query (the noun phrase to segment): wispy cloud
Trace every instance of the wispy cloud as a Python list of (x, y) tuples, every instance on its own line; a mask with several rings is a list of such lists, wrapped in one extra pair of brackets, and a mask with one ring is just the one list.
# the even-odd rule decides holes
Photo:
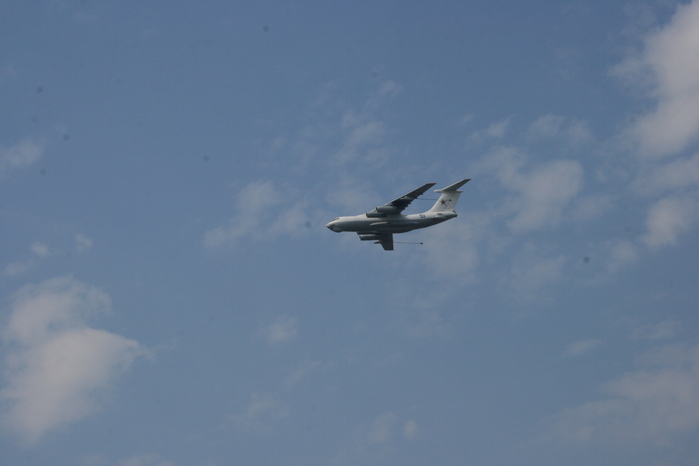
[[(491, 140), (498, 140), (503, 138), (507, 133), (511, 125), (511, 116), (502, 120), (492, 123), (486, 128), (472, 132), (469, 138), (472, 142), (483, 142)], [(465, 124), (471, 121), (472, 117), (471, 116), (466, 120), (460, 120), (460, 124)]]
[(638, 249), (631, 241), (622, 240), (613, 241), (608, 244), (607, 245), (610, 251), (606, 263), (606, 269), (608, 273), (613, 273), (628, 265), (635, 263), (638, 258)]
[(290, 416), (290, 411), (281, 401), (276, 395), (268, 394), (253, 393), (246, 409), (243, 413), (235, 415), (233, 419), (235, 426), (242, 431), (250, 433), (263, 434), (269, 433), (273, 427), (283, 420)]
[(424, 249), (426, 263), (436, 276), (443, 278), (450, 278), (456, 281), (465, 282), (472, 282), (475, 278), (474, 273), (478, 266), (480, 261), (478, 250), (478, 243), (482, 238), (477, 219), (471, 218), (459, 219), (457, 224), (455, 220), (450, 224), (430, 229), (425, 235), (426, 239)]
[(315, 361), (301, 361), (284, 380), (284, 384), (287, 389), (295, 386), (300, 383), (300, 381), (312, 373), (320, 370), (332, 368), (333, 364), (329, 362)]
[(534, 121), (526, 131), (529, 137), (534, 138), (552, 138), (558, 135), (565, 120), (565, 117), (551, 114), (547, 114)]
[(296, 317), (285, 315), (281, 315), (271, 324), (263, 328), (261, 332), (262, 334), (270, 345), (276, 345), (294, 340), (298, 337), (298, 322)]
[(560, 160), (546, 163), (533, 169), (529, 173), (520, 175), (508, 180), (510, 189), (518, 190), (521, 195), (518, 201), (518, 213), (509, 223), (511, 229), (516, 232), (528, 231), (542, 227), (556, 225), (560, 220), (562, 211), (577, 194), (581, 189), (583, 177), (583, 169), (577, 161), (567, 160)]
[(75, 238), (75, 246), (76, 252), (81, 253), (89, 251), (93, 245), (93, 239), (88, 237), (81, 233), (75, 235), (74, 240)]
[(35, 254), (40, 257), (46, 257), (50, 255), (51, 254), (47, 245), (43, 243), (39, 242), (34, 242), (31, 246), (31, 251)]
[(674, 192), (685, 189), (695, 187), (699, 185), (699, 153), (689, 157), (680, 157), (666, 163), (652, 164), (648, 164), (643, 167), (643, 171), (633, 183), (635, 190), (643, 194), (654, 195), (661, 194), (669, 191)]
[(667, 320), (657, 324), (644, 326), (638, 328), (632, 333), (632, 337), (638, 339), (642, 339), (654, 341), (666, 340), (675, 337), (680, 327), (677, 322), (671, 320)]
[(699, 426), (699, 346), (689, 347), (674, 345), (658, 348), (646, 354), (639, 362), (642, 366), (639, 370), (625, 374), (603, 385), (600, 391), (607, 396), (603, 400), (589, 402), (579, 406), (561, 411), (554, 419), (552, 431), (553, 437), (567, 442), (620, 443), (642, 446), (650, 443), (660, 446), (670, 446), (674, 435), (692, 432)]
[(6, 148), (0, 148), (0, 176), (10, 171), (27, 167), (39, 160), (44, 150), (43, 145), (30, 138), (26, 138), (13, 146)]
[(3, 418), (4, 427), (17, 434), (28, 443), (35, 443), (47, 432), (78, 421), (102, 409), (104, 396), (119, 376), (128, 369), (136, 358), (151, 355), (149, 351), (133, 340), (102, 330), (88, 327), (87, 321), (110, 312), (111, 302), (104, 292), (69, 277), (62, 277), (45, 281), (37, 285), (26, 285), (11, 298), (9, 322), (2, 332), (2, 340), (7, 349), (4, 365), (7, 384), (0, 392), (0, 402), (6, 414)]
[(370, 430), (368, 436), (370, 442), (379, 445), (385, 445), (390, 442), (396, 431), (397, 415), (391, 412), (388, 412), (376, 417), (373, 422)]
[(617, 75), (622, 76), (637, 86), (650, 87), (650, 95), (656, 105), (654, 110), (640, 117), (632, 127), (630, 134), (639, 143), (641, 154), (647, 157), (661, 157), (677, 153), (685, 149), (699, 134), (699, 60), (696, 55), (699, 44), (699, 2), (695, 1), (685, 5), (680, 5), (671, 21), (664, 27), (651, 33), (644, 38), (642, 49), (616, 66), (614, 70)]
[(574, 342), (566, 346), (564, 353), (565, 356), (580, 356), (586, 354), (590, 352), (601, 345), (602, 345), (602, 341), (595, 339), (588, 339)]
[(207, 231), (204, 235), (204, 247), (211, 249), (233, 249), (242, 239), (265, 240), (282, 235), (301, 235), (308, 229), (309, 218), (305, 211), (305, 203), (301, 200), (294, 201), (287, 195), (283, 195), (275, 185), (268, 181), (255, 181), (243, 188), (238, 195), (236, 203), (236, 211), (226, 224)]
[(513, 259), (509, 272), (503, 275), (502, 280), (503, 284), (512, 290), (518, 299), (526, 301), (532, 301), (536, 299), (541, 299), (541, 290), (561, 280), (561, 271), (568, 259), (562, 254), (549, 255), (538, 246), (532, 243), (526, 243), (522, 252)]
[(525, 133), (529, 140), (554, 139), (561, 140), (574, 147), (593, 140), (592, 134), (587, 124), (581, 121), (571, 121), (567, 118), (559, 115), (548, 114), (539, 118), (529, 125)]
[[(32, 257), (10, 263), (5, 266), (1, 273), (2, 276), (9, 277), (19, 276), (27, 272), (41, 260), (45, 260), (49, 258), (57, 256), (59, 254), (56, 250), (52, 250), (48, 245), (40, 241), (35, 241), (28, 247)], [(85, 235), (81, 233), (74, 236), (74, 245), (63, 250), (72, 251), (79, 254), (88, 252), (92, 248), (93, 240)]]
[(390, 450), (402, 435), (403, 439), (413, 440), (418, 436), (419, 430), (417, 422), (411, 419), (403, 422), (398, 415), (392, 412), (387, 412), (375, 417), (369, 429), (367, 439), (368, 443), (386, 450)]
[(411, 439), (416, 438), (419, 432), (419, 428), (417, 422), (413, 420), (408, 420), (405, 424), (403, 428), (403, 433), (406, 438)]
[(2, 271), (2, 275), (6, 277), (12, 277), (24, 274), (26, 272), (31, 268), (33, 261), (15, 261), (17, 262), (12, 262), (6, 265)]
[(119, 463), (119, 466), (174, 466), (173, 462), (163, 459), (160, 455), (154, 454), (148, 454), (142, 455), (133, 456)]
[(496, 176), (505, 188), (515, 193), (504, 206), (505, 211), (510, 211), (508, 224), (513, 233), (522, 233), (547, 227), (555, 226), (560, 222), (563, 211), (579, 193), (583, 184), (583, 170), (579, 162), (572, 160), (555, 160), (537, 165), (527, 170), (527, 157), (516, 147), (498, 147), (484, 157), (477, 167), (478, 171)]
[(650, 209), (646, 222), (646, 231), (641, 237), (641, 241), (651, 248), (656, 249), (660, 247), (676, 243), (679, 235), (688, 231), (696, 222), (699, 217), (699, 201), (694, 195), (688, 195), (679, 197), (675, 196), (662, 199), (653, 204)]

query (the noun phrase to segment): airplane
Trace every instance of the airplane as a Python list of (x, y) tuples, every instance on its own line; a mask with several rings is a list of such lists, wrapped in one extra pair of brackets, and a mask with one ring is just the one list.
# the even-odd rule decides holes
[(356, 232), (361, 241), (374, 241), (374, 244), (381, 244), (384, 250), (390, 251), (394, 250), (393, 233), (402, 233), (435, 225), (456, 217), (455, 207), (461, 193), (458, 189), (471, 179), (464, 179), (446, 187), (434, 191), (441, 194), (437, 201), (431, 209), (423, 213), (417, 214), (403, 215), (402, 211), (414, 200), (431, 188), (436, 183), (428, 183), (382, 206), (377, 207), (371, 211), (361, 215), (337, 217), (325, 226), (333, 232)]

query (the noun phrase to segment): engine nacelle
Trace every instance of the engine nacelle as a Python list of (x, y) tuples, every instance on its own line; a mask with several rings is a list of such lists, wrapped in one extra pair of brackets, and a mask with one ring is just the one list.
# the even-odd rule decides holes
[(380, 239), (380, 235), (374, 234), (359, 234), (359, 239), (362, 241), (379, 241)]
[(391, 205), (383, 205), (385, 206), (380, 206), (375, 209), (377, 212), (389, 214), (387, 213), (393, 213), (397, 212), (397, 208), (395, 206)]
[(388, 214), (375, 211), (369, 211), (371, 212), (367, 212), (366, 215), (369, 218), (379, 218), (386, 217), (386, 215)]

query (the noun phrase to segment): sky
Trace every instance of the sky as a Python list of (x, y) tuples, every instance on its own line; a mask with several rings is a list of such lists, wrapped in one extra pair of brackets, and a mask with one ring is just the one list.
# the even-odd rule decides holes
[[(342, 465), (699, 465), (699, 238), (699, 1), (449, 1), (119, 2), (54, 0), (0, 3), (0, 454), (3, 464), (103, 466)], [(324, 228), (333, 217), (364, 213), (431, 181), (439, 188), (469, 177), (457, 206), (458, 218), (437, 226), (396, 236), (395, 252)], [(438, 195), (429, 191), (405, 213), (428, 211)]]

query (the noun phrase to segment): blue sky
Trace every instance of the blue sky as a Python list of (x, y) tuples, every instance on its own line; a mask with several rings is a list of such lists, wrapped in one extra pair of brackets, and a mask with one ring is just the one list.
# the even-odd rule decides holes
[[(0, 457), (14, 465), (218, 466), (231, 464), (690, 465), (699, 463), (699, 330), (697, 281), (699, 208), (699, 2), (269, 2), (88, 2), (4, 2), (0, 7), (0, 340)], [(324, 228), (334, 216), (363, 213), (431, 181), (440, 187), (471, 177), (459, 202), (457, 220), (395, 238), (424, 245), (397, 244), (394, 252)], [(429, 192), (408, 211), (428, 210), (436, 196)]]

